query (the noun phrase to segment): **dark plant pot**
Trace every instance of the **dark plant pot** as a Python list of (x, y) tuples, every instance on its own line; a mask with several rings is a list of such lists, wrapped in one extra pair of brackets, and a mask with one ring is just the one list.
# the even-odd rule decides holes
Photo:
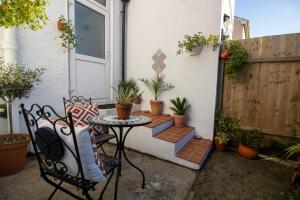
[(60, 31), (64, 30), (65, 27), (65, 23), (61, 22), (62, 21), (57, 21), (57, 29)]
[(220, 54), (221, 59), (225, 59), (229, 57), (231, 54), (228, 50), (223, 50)]
[(116, 104), (116, 109), (118, 117), (118, 119), (123, 120), (125, 120), (129, 118), (131, 112), (132, 104)]
[[(25, 140), (14, 143), (8, 144), (0, 144), (0, 176), (6, 176), (14, 174), (20, 171), (24, 168), (26, 155), (27, 153), (27, 148), (30, 141), (29, 136), (28, 134), (13, 134), (16, 136), (21, 136), (25, 138), (23, 139)], [(1, 140), (5, 138), (9, 138), (10, 136), (9, 134), (5, 134), (0, 136), (0, 140)]]
[(175, 127), (180, 128), (181, 128), (185, 127), (186, 123), (187, 116), (186, 115), (182, 115), (174, 114), (173, 118), (174, 116), (174, 119)]
[(160, 101), (151, 100), (150, 102), (152, 115), (161, 115), (163, 107), (163, 103), (164, 102)]
[(137, 97), (134, 99), (134, 103), (137, 104), (141, 104), (142, 100), (142, 98), (141, 97)]
[(215, 147), (218, 151), (222, 152), (226, 151), (227, 144), (226, 146), (226, 144), (221, 144), (218, 138), (215, 138)]
[(259, 152), (255, 149), (250, 148), (240, 143), (238, 149), (239, 154), (242, 156), (246, 158), (253, 159), (257, 157), (258, 153)]

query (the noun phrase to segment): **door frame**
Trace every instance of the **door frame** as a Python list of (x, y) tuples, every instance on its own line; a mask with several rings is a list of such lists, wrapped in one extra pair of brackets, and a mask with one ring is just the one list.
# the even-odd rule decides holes
[[(94, 102), (103, 104), (104, 103), (111, 103), (113, 95), (112, 90), (110, 86), (113, 85), (113, 40), (111, 36), (113, 32), (113, 24), (112, 20), (113, 20), (112, 14), (113, 8), (113, 0), (106, 0), (106, 7), (100, 4), (93, 0), (69, 0), (68, 5), (68, 17), (73, 23), (75, 26), (75, 3), (77, 2), (95, 11), (105, 15), (105, 59), (92, 57), (91, 56), (83, 55), (76, 54), (75, 48), (69, 49), (69, 64), (68, 71), (69, 79), (68, 84), (69, 82), (69, 96), (78, 95), (76, 90), (77, 86), (76, 79), (76, 59), (79, 60), (101, 63), (105, 64), (106, 69), (107, 68), (105, 76), (106, 76), (108, 85), (105, 91), (107, 98), (101, 99), (93, 99)], [(72, 1), (72, 3), (69, 2)]]

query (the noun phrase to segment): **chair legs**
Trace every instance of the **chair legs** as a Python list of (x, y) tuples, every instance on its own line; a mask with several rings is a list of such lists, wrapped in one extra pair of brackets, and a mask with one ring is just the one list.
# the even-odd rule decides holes
[(121, 163), (118, 167), (117, 171), (116, 180), (115, 187), (114, 196), (114, 200), (117, 200), (118, 186), (119, 179), (121, 170)]
[[(48, 200), (51, 200), (55, 193), (57, 192), (58, 188), (59, 187), (55, 187), (54, 191), (52, 192), (48, 198)], [(57, 185), (60, 186), (63, 182), (64, 181), (59, 181), (61, 182)]]
[(111, 176), (110, 174), (109, 178), (106, 183), (104, 187), (101, 192), (100, 197), (99, 195), (99, 200), (103, 200), (103, 196), (106, 189), (108, 185), (111, 180), (112, 177), (114, 173), (114, 169), (111, 173)]

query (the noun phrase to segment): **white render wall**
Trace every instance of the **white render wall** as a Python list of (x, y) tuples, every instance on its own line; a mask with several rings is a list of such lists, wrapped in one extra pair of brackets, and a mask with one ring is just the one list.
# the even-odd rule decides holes
[[(174, 89), (163, 94), (159, 99), (165, 102), (164, 113), (172, 113), (169, 109), (170, 106), (169, 99), (176, 97), (187, 97), (192, 107), (189, 113), (189, 120), (188, 125), (195, 127), (197, 136), (209, 139), (213, 138), (214, 117), (216, 97), (217, 76), (218, 68), (218, 58), (219, 50), (213, 51), (209, 48), (204, 48), (200, 55), (196, 56), (191, 56), (187, 54), (176, 56), (177, 41), (182, 40), (185, 34), (193, 34), (198, 32), (202, 32), (206, 35), (211, 34), (219, 35), (221, 28), (221, 15), (223, 14), (222, 5), (222, 1), (214, 0), (210, 1), (204, 0), (191, 0), (187, 1), (179, 0), (133, 0), (129, 2), (128, 10), (127, 63), (127, 77), (141, 78), (142, 77), (149, 78), (153, 77), (154, 72), (151, 67), (153, 63), (152, 56), (157, 49), (161, 49), (167, 56), (165, 62), (167, 66), (163, 72), (166, 76), (167, 80), (172, 82), (175, 86)], [(150, 109), (149, 101), (153, 98), (148, 89), (140, 82), (139, 84), (145, 92), (142, 97), (144, 100), (142, 104), (142, 109)]]

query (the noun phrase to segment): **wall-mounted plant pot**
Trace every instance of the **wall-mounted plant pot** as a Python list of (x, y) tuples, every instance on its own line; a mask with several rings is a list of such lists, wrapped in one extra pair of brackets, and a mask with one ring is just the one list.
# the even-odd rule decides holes
[(246, 158), (253, 159), (257, 157), (258, 153), (259, 152), (255, 149), (250, 148), (240, 143), (238, 149), (239, 154), (242, 156)]
[(226, 144), (224, 144), (220, 143), (219, 138), (215, 137), (215, 147), (218, 151), (222, 152), (226, 151)]
[[(14, 174), (20, 171), (24, 168), (27, 150), (28, 145), (30, 141), (29, 136), (28, 134), (14, 134), (15, 137), (19, 137), (23, 138), (19, 141), (14, 143), (10, 143), (0, 144), (0, 176), (6, 176)], [(0, 136), (0, 140), (7, 140), (10, 136), (9, 134), (5, 134)]]
[(160, 101), (151, 100), (150, 103), (151, 107), (151, 111), (152, 115), (161, 115), (163, 107), (163, 103), (164, 102)]
[(228, 50), (223, 50), (220, 54), (221, 59), (225, 59), (229, 57), (231, 54)]
[(192, 56), (200, 55), (201, 51), (203, 50), (203, 46), (198, 47), (194, 48), (190, 54)]
[(62, 21), (57, 21), (57, 29), (60, 31), (64, 30), (65, 27), (65, 23), (61, 22)]
[(175, 127), (180, 128), (181, 128), (185, 127), (186, 123), (187, 116), (186, 115), (182, 115), (174, 114), (174, 121)]
[(123, 120), (125, 120), (129, 118), (131, 112), (132, 104), (116, 104), (116, 109), (118, 117), (118, 119)]

